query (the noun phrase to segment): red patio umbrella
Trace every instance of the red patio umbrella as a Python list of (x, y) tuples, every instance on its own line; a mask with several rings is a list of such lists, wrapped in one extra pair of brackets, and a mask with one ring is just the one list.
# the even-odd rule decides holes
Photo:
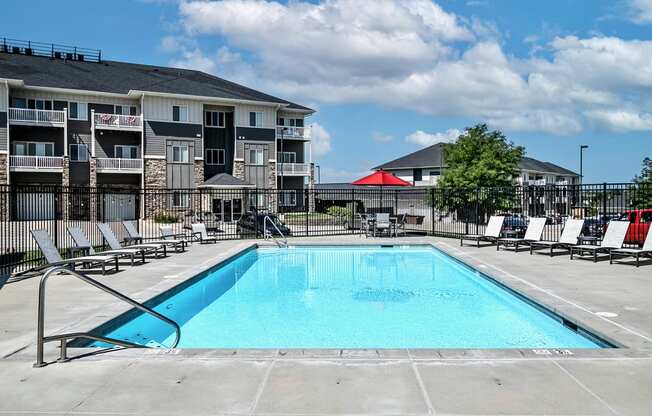
[(411, 183), (401, 179), (392, 174), (387, 172), (381, 169), (367, 176), (353, 182), (352, 181), (352, 185), (373, 186), (412, 186)]

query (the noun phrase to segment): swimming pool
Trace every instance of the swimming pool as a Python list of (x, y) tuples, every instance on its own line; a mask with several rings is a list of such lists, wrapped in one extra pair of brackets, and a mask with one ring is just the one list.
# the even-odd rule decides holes
[[(507, 290), (480, 273), (430, 246), (404, 246), (392, 247), (370, 246), (304, 247), (252, 249), (192, 280), (184, 287), (158, 297), (148, 305), (181, 325), (181, 338), (178, 348), (601, 348), (599, 341), (563, 325), (561, 319)], [(156, 347), (170, 345), (174, 337), (170, 327), (147, 315), (131, 313), (99, 328), (103, 335)]]

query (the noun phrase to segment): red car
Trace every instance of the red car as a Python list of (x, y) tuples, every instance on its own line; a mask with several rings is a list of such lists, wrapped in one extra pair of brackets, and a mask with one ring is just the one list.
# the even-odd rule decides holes
[(626, 211), (620, 216), (619, 220), (625, 221), (629, 221), (630, 225), (626, 234), (625, 243), (643, 245), (648, 232), (652, 223), (652, 208), (644, 209)]

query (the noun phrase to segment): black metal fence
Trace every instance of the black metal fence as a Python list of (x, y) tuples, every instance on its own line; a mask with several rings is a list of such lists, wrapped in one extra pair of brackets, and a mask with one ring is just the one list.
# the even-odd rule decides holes
[[(639, 209), (652, 209), (652, 187), (638, 184), (600, 184), (595, 185), (519, 186), (503, 188), (454, 189), (432, 188), (370, 188), (271, 190), (251, 188), (225, 189), (142, 189), (35, 186), (0, 186), (0, 275), (24, 270), (43, 263), (43, 258), (29, 231), (35, 229), (46, 229), (64, 257), (69, 256), (73, 242), (67, 231), (68, 227), (80, 227), (94, 246), (101, 250), (105, 243), (95, 223), (104, 222), (109, 224), (120, 240), (127, 235), (121, 221), (134, 221), (143, 238), (160, 238), (160, 226), (170, 226), (175, 233), (190, 234), (191, 224), (201, 222), (220, 239), (262, 238), (263, 234), (262, 213), (275, 214), (291, 236), (320, 236), (362, 234), (359, 214), (384, 212), (405, 218), (406, 233), (455, 237), (470, 233), (482, 233), (490, 216), (496, 214), (506, 214), (505, 227), (520, 235), (524, 234), (529, 217), (547, 217), (543, 239), (558, 240), (566, 217), (585, 218), (584, 234), (600, 239), (608, 221), (618, 218), (629, 219), (628, 211)], [(626, 244), (642, 244), (652, 219), (651, 211), (631, 225)]]

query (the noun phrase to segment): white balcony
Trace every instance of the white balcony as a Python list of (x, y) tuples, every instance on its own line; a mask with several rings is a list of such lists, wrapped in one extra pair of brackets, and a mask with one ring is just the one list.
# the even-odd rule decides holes
[(143, 165), (142, 159), (138, 158), (133, 159), (121, 158), (97, 158), (96, 162), (96, 171), (99, 173), (142, 173)]
[(304, 127), (282, 126), (277, 126), (277, 139), (301, 140), (311, 140), (311, 131), (310, 127)]
[(45, 172), (63, 172), (63, 157), (55, 156), (26, 156), (10, 155), (10, 170), (20, 172), (30, 172), (34, 171)]
[(64, 127), (65, 121), (66, 120), (65, 111), (28, 109), (16, 108), (9, 108), (9, 116), (8, 114), (9, 124), (59, 127)]
[(528, 180), (527, 183), (528, 185), (533, 186), (543, 186), (547, 184), (546, 180), (544, 179), (540, 179), (538, 180)]
[(310, 176), (310, 163), (279, 163), (277, 166), (277, 175), (282, 176)]
[(126, 130), (129, 131), (142, 131), (142, 116), (123, 115), (100, 113), (94, 113), (94, 125), (96, 129)]

